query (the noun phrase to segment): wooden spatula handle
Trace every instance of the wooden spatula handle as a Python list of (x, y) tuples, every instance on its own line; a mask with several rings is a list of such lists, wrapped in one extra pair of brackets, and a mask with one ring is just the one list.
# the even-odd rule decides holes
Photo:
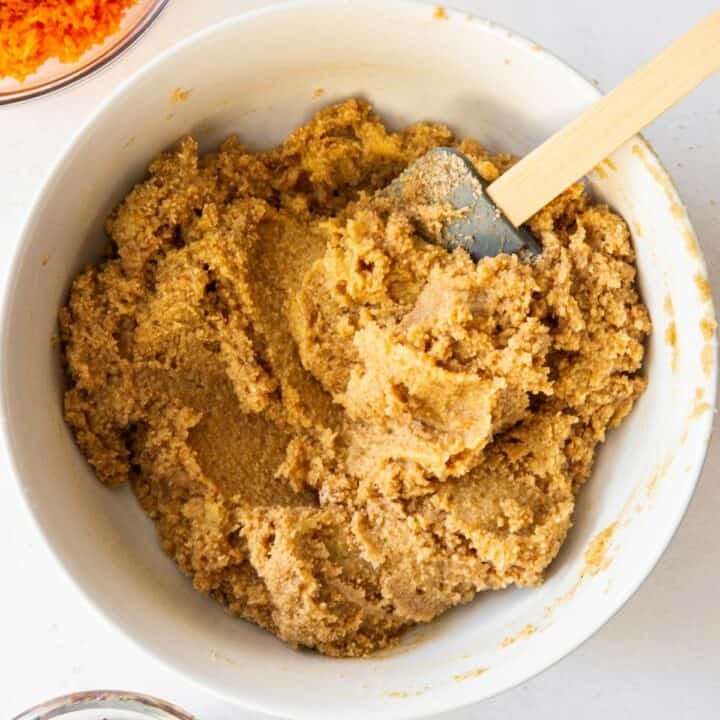
[(611, 153), (720, 68), (720, 8), (679, 39), (658, 56), (600, 100), (588, 110), (528, 155), (487, 188), (490, 197), (514, 225), (518, 226), (598, 164)]

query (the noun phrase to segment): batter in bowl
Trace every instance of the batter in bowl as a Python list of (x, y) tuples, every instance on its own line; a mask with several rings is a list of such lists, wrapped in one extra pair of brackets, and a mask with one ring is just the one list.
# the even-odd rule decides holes
[(571, 526), (575, 495), (590, 473), (596, 447), (626, 415), (646, 385), (641, 370), (649, 317), (637, 294), (633, 248), (625, 222), (605, 206), (591, 205), (581, 185), (574, 185), (529, 222), (544, 251), (530, 264), (508, 254), (474, 263), (461, 248), (451, 253), (420, 238), (411, 214), (372, 198), (411, 162), (437, 145), (458, 147), (472, 159), (481, 175), (490, 182), (513, 162), (508, 155), (491, 156), (474, 140), (457, 140), (446, 126), (424, 123), (390, 134), (365, 102), (352, 100), (323, 110), (271, 152), (249, 153), (235, 137), (201, 158), (192, 139), (152, 162), (149, 179), (135, 187), (107, 220), (111, 257), (77, 276), (59, 319), (67, 378), (65, 417), (100, 481), (111, 487), (128, 482), (157, 529), (163, 548), (203, 593), (290, 643), (336, 656), (360, 656), (393, 643), (406, 627), (426, 622), (483, 590), (538, 585)]

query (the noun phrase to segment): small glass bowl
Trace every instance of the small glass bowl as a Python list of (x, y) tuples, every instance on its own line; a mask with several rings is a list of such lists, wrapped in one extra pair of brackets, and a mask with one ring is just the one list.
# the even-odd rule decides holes
[(78, 692), (51, 700), (36, 706), (17, 716), (14, 720), (48, 720), (59, 718), (68, 720), (195, 720), (191, 715), (167, 702), (145, 695), (120, 691), (100, 690), (101, 691)]
[(22, 82), (10, 77), (0, 77), (0, 105), (6, 104), (40, 96), (63, 88), (79, 80), (87, 77), (112, 61), (133, 44), (156, 19), (169, 0), (139, 0), (134, 4), (127, 8), (122, 18), (117, 32), (90, 48), (75, 63), (62, 63), (55, 58), (50, 58), (32, 74), (27, 76)]

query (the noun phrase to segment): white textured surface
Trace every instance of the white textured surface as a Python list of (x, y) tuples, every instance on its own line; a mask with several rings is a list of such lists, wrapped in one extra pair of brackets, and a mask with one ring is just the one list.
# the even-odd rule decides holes
[[(509, 693), (444, 718), (554, 717), (594, 720), (631, 711), (660, 720), (716, 717), (720, 700), (720, 611), (717, 600), (720, 595), (720, 547), (716, 519), (720, 514), (720, 494), (714, 482), (720, 463), (717, 442), (711, 447), (704, 476), (684, 523), (655, 572), (620, 614), (578, 651), (542, 675)], [(257, 716), (220, 703), (182, 681), (136, 649), (98, 617), (56, 567), (31, 524), (14, 485), (5, 472), (0, 483), (0, 554), (3, 570), (0, 627), (0, 717), (7, 717), (42, 699), (73, 690), (112, 686), (152, 693), (181, 704), (204, 720), (240, 720)], [(141, 43), (103, 73), (61, 95), (0, 111), (0, 268), (6, 265), (34, 191), (73, 131), (121, 79), (176, 40), (231, 13), (266, 3), (231, 0), (176, 0)], [(591, 0), (481, 0), (458, 2), (454, 5), (473, 10), (529, 36), (608, 88), (714, 7), (712, 0), (686, 0), (681, 4), (660, 0), (605, 0), (601, 15)], [(671, 172), (688, 207), (709, 265), (712, 284), (718, 287), (720, 259), (715, 240), (720, 221), (720, 80), (717, 76), (653, 126), (647, 134)]]

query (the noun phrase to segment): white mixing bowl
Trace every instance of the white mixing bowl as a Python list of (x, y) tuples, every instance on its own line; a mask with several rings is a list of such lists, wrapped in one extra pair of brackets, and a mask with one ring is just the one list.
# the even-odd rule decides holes
[[(710, 433), (716, 376), (713, 310), (705, 279), (705, 267), (683, 208), (663, 168), (642, 138), (632, 140), (588, 179), (593, 190), (626, 218), (634, 232), (642, 292), (655, 324), (646, 363), (649, 388), (620, 429), (612, 432), (599, 454), (591, 480), (580, 495), (573, 528), (543, 587), (485, 594), (430, 625), (408, 633), (401, 647), (366, 660), (337, 660), (291, 649), (260, 628), (227, 616), (216, 604), (197, 593), (158, 547), (154, 529), (127, 489), (112, 492), (98, 485), (61, 417), (62, 373), (51, 338), (72, 277), (103, 247), (103, 219), (135, 182), (143, 178), (149, 159), (184, 135), (194, 134), (208, 150), (233, 131), (254, 149), (276, 144), (320, 107), (349, 96), (366, 96), (392, 126), (428, 118), (449, 123), (459, 134), (478, 138), (491, 149), (525, 153), (599, 97), (593, 86), (552, 55), (488, 21), (449, 11), (445, 18), (431, 6), (404, 2), (335, 0), (286, 5), (230, 19), (179, 44), (122, 85), (77, 134), (37, 198), (15, 257), (5, 298), (2, 343), (2, 418), (6, 446), (27, 501), (49, 544), (76, 583), (111, 621), (159, 659), (208, 689), (242, 705), (294, 718), (412, 718), (475, 702), (517, 684), (563, 657), (602, 625), (640, 585), (672, 537), (696, 484)], [(596, 563), (586, 568), (585, 551), (593, 544)], [(178, 87), (192, 91), (185, 101), (171, 98)]]

